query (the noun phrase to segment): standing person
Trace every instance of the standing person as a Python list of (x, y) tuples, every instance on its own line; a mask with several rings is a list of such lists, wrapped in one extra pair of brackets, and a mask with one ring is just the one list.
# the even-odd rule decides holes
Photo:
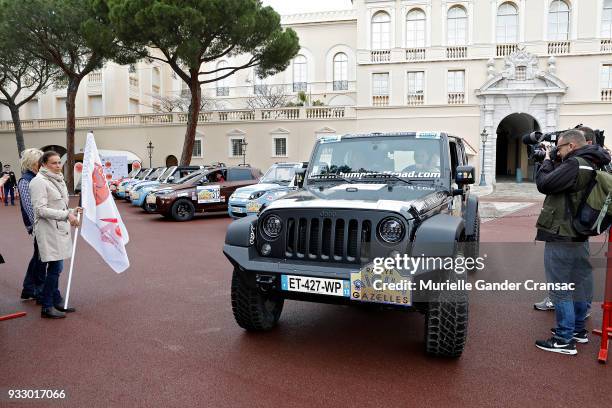
[[(587, 343), (588, 339), (585, 324), (588, 304), (591, 300), (593, 283), (592, 268), (589, 262), (588, 237), (578, 234), (572, 224), (572, 216), (575, 212), (593, 175), (594, 170), (610, 162), (610, 156), (598, 146), (587, 145), (583, 132), (574, 129), (561, 134), (557, 145), (558, 153), (562, 160), (557, 166), (550, 160), (550, 148), (547, 148), (546, 157), (536, 177), (537, 190), (546, 195), (542, 210), (536, 225), (537, 231), (536, 240), (545, 241), (544, 256), (544, 263), (547, 281), (560, 289), (548, 291), (554, 307), (557, 324), (552, 337), (546, 340), (536, 340), (536, 346), (546, 351), (572, 355), (577, 354), (576, 343)], [(564, 289), (563, 285), (574, 284), (574, 290)]]
[[(37, 174), (39, 167), (39, 162), (44, 152), (38, 149), (31, 148), (23, 151), (21, 161), (22, 176), (19, 180), (17, 184), (19, 195), (21, 211), (24, 224), (29, 235), (33, 235), (34, 221), (34, 211), (30, 196), (29, 185), (31, 181)], [(41, 261), (36, 239), (34, 238), (33, 242), (34, 248), (34, 252), (27, 269), (23, 284), (21, 296), (22, 300), (36, 299), (40, 302), (40, 297), (44, 283), (46, 274), (46, 264)]]
[(3, 176), (9, 176), (5, 183), (3, 189), (4, 187), (4, 202), (5, 206), (8, 206), (8, 199), (9, 193), (11, 198), (11, 205), (14, 206), (15, 192), (14, 190), (17, 184), (15, 173), (11, 170), (11, 166), (7, 163), (4, 167)]
[(47, 263), (47, 273), (41, 297), (42, 308), (40, 317), (51, 318), (64, 318), (66, 312), (75, 312), (74, 308), (63, 309), (62, 304), (62, 298), (58, 287), (59, 276), (63, 269), (63, 260), (71, 256), (71, 239), (70, 226), (79, 226), (77, 214), (82, 211), (80, 208), (68, 209), (69, 202), (67, 189), (62, 172), (62, 166), (59, 154), (54, 151), (47, 151), (41, 156), (39, 172), (30, 183), (30, 194), (34, 211), (34, 235), (38, 245), (41, 261)]

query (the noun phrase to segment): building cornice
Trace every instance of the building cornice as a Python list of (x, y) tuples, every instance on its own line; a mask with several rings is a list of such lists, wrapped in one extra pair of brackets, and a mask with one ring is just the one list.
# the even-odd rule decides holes
[(350, 21), (354, 20), (356, 23), (357, 17), (357, 11), (353, 9), (348, 9), (344, 10), (326, 11), (308, 13), (304, 13), (285, 15), (281, 16), (281, 25), (288, 25), (312, 23), (332, 22), (341, 21)]

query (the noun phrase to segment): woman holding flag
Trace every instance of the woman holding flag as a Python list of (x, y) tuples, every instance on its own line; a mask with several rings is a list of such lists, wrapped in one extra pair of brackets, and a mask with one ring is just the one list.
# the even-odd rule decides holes
[(74, 308), (63, 309), (62, 304), (62, 298), (58, 287), (59, 276), (63, 269), (63, 260), (71, 256), (72, 244), (70, 226), (79, 226), (78, 214), (82, 211), (80, 207), (69, 209), (68, 191), (63, 176), (60, 155), (52, 150), (44, 153), (40, 160), (40, 169), (37, 175), (31, 181), (29, 186), (31, 199), (34, 210), (34, 235), (38, 244), (41, 261), (47, 263), (47, 273), (41, 297), (42, 307), (41, 316), (47, 318), (64, 318), (66, 312), (75, 312)]

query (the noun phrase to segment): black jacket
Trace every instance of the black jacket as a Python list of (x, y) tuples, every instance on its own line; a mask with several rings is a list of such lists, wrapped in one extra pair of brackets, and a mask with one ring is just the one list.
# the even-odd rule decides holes
[[(579, 169), (579, 163), (576, 158), (581, 157), (591, 163), (594, 168), (599, 169), (610, 163), (611, 157), (609, 153), (598, 145), (587, 145), (568, 154), (564, 160), (560, 163), (554, 163), (550, 160), (545, 160), (536, 175), (536, 185), (539, 192), (546, 195), (551, 195), (575, 191)], [(542, 230), (538, 229), (536, 240), (545, 241), (560, 241), (566, 240)], [(584, 237), (578, 240), (584, 241), (588, 238)]]
[(5, 170), (2, 174), (2, 176), (5, 175), (9, 175), (9, 177), (5, 184), (5, 187), (10, 188), (15, 187), (17, 184), (15, 173), (11, 171), (7, 172)]

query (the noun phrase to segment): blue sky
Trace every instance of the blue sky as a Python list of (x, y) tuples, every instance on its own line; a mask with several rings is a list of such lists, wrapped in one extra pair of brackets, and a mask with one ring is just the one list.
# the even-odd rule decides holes
[(352, 8), (351, 1), (349, 0), (262, 0), (263, 4), (271, 6), (281, 15), (286, 14), (332, 10)]

